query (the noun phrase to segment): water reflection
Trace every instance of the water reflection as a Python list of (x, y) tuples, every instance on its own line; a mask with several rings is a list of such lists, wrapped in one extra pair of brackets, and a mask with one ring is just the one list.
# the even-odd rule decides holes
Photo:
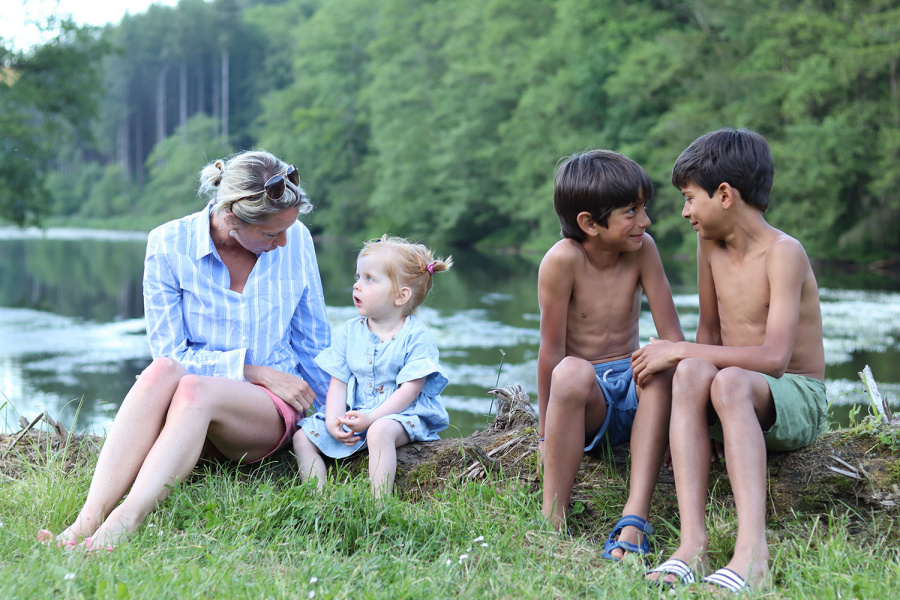
[[(146, 235), (71, 231), (30, 234), (15, 230), (0, 230), (0, 405), (9, 402), (0, 412), (0, 427), (7, 431), (16, 429), (19, 414), (31, 418), (44, 408), (66, 424), (71, 424), (80, 405), (77, 429), (104, 433), (120, 401), (149, 360), (142, 313), (141, 278)], [(491, 399), (485, 391), (495, 385), (520, 384), (535, 398), (539, 319), (536, 293), (537, 261), (511, 255), (487, 256), (472, 250), (452, 250), (456, 267), (436, 278), (434, 291), (420, 313), (431, 328), (452, 382), (444, 395), (452, 418), (447, 435), (465, 435), (486, 424)], [(857, 373), (866, 364), (871, 365), (883, 391), (897, 398), (900, 379), (895, 367), (900, 356), (900, 299), (897, 281), (863, 272), (852, 277), (853, 289), (838, 289), (846, 274), (831, 275), (827, 268), (816, 266), (821, 286), (827, 357), (828, 396), (838, 404), (862, 401)], [(356, 313), (350, 301), (358, 245), (324, 239), (316, 242), (330, 320), (337, 326)], [(665, 260), (687, 339), (693, 339), (697, 324), (696, 272), (692, 260)], [(648, 312), (641, 319), (643, 344), (655, 332)], [(451, 254), (450, 249), (437, 248), (439, 255)]]

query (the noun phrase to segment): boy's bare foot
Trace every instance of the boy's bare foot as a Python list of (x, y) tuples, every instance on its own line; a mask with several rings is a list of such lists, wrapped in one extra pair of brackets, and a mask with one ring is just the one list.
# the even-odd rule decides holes
[[(640, 547), (644, 540), (644, 535), (640, 530), (632, 526), (626, 526), (618, 536), (618, 541)], [(620, 547), (616, 547), (609, 551), (609, 553), (616, 561), (623, 559), (628, 553), (626, 550)]]
[(737, 592), (746, 588), (753, 589), (758, 589), (766, 587), (769, 576), (767, 554), (764, 560), (743, 561), (734, 556), (725, 568), (722, 568), (702, 580), (708, 584), (711, 591), (719, 591), (726, 590), (732, 592)]
[[(648, 582), (672, 587), (681, 583), (690, 583), (700, 580), (709, 569), (708, 560), (705, 550), (701, 553), (684, 550), (680, 547), (668, 560), (658, 567), (647, 572), (644, 577)], [(680, 566), (686, 567), (686, 572)], [(677, 567), (675, 563), (681, 563)]]
[(632, 514), (625, 514), (616, 524), (605, 543), (602, 557), (608, 560), (612, 560), (617, 562), (630, 553), (636, 554), (643, 558), (650, 554), (650, 545), (648, 537), (653, 534), (655, 528), (642, 517)]

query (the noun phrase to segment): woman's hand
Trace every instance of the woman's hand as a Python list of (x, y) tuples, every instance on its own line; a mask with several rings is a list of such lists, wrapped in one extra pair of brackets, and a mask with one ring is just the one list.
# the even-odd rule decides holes
[(244, 375), (247, 381), (264, 387), (299, 412), (305, 411), (312, 405), (315, 399), (315, 393), (305, 381), (293, 375), (279, 371), (270, 367), (254, 365), (244, 365)]
[(345, 415), (330, 421), (326, 419), (326, 427), (329, 433), (337, 440), (347, 446), (354, 446), (359, 442), (360, 438), (357, 434), (346, 425), (347, 419)]

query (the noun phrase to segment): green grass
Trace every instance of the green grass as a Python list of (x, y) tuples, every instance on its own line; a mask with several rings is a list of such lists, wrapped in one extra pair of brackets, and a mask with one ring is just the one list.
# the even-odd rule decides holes
[[(0, 598), (461, 598), (576, 598), (713, 597), (686, 589), (665, 595), (642, 582), (643, 566), (633, 559), (615, 566), (600, 559), (603, 538), (621, 509), (624, 482), (591, 493), (573, 524), (575, 538), (561, 538), (531, 525), (539, 510), (539, 496), (514, 480), (481, 483), (448, 481), (445, 489), (413, 503), (396, 496), (379, 502), (370, 496), (365, 478), (336, 473), (342, 484), (329, 486), (322, 495), (295, 479), (262, 469), (242, 472), (227, 465), (202, 466), (185, 485), (179, 486), (130, 541), (112, 553), (70, 552), (36, 543), (35, 532), (42, 527), (58, 532), (75, 515), (86, 492), (93, 464), (85, 464), (67, 471), (59, 459), (18, 472), (16, 481), (0, 476)], [(888, 598), (900, 588), (897, 513), (864, 516), (847, 509), (831, 515), (811, 515), (769, 523), (775, 588), (748, 597), (785, 598)], [(733, 545), (736, 526), (732, 511), (716, 502), (710, 506), (709, 521), (714, 564), (722, 565)], [(672, 498), (657, 498), (654, 503), (659, 558), (672, 551), (678, 535)]]

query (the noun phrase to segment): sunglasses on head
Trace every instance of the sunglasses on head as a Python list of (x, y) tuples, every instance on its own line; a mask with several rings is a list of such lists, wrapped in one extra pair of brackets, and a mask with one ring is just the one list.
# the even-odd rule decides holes
[(264, 186), (264, 190), (256, 191), (239, 199), (243, 199), (251, 197), (264, 192), (269, 199), (277, 201), (281, 199), (284, 195), (286, 187), (286, 179), (296, 186), (299, 185), (299, 173), (294, 165), (289, 165), (284, 173), (275, 175), (268, 179)]

